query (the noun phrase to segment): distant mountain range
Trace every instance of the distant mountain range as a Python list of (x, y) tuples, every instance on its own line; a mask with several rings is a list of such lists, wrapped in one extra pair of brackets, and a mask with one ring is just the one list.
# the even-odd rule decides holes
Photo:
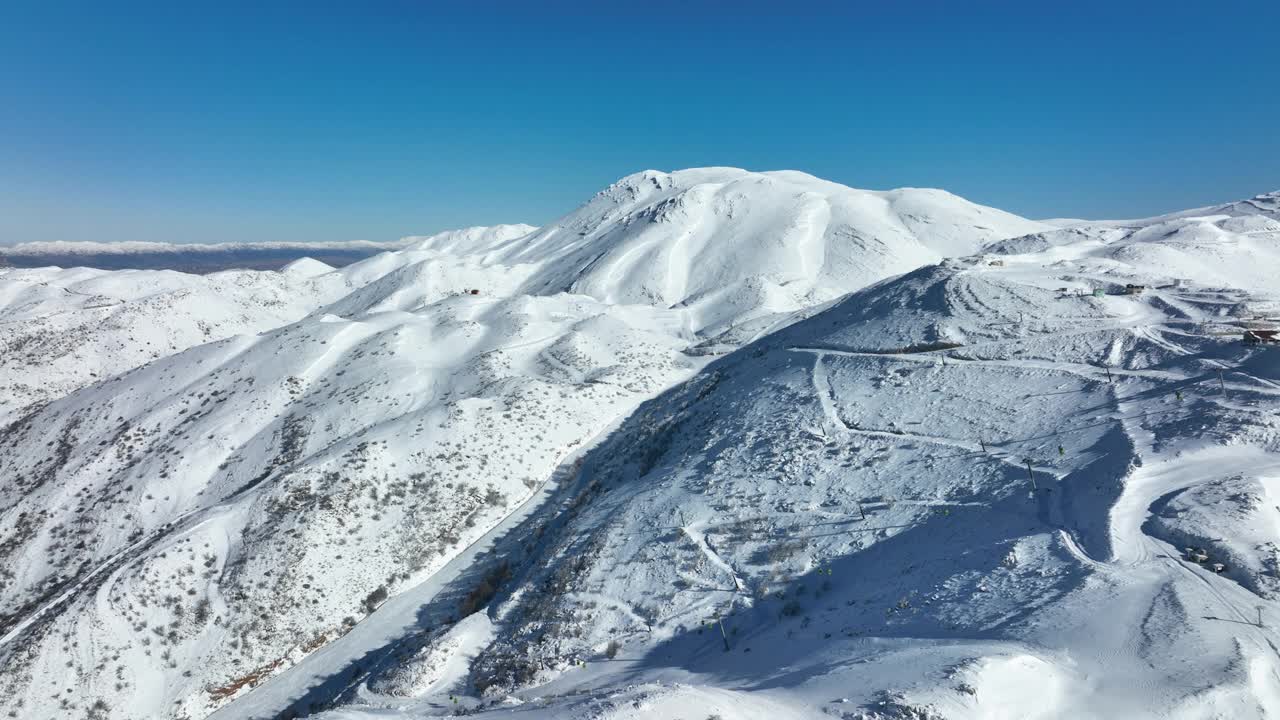
[(0, 247), (0, 266), (31, 268), (54, 266), (61, 267), (85, 267), (107, 270), (130, 269), (165, 269), (199, 274), (231, 269), (276, 270), (301, 257), (310, 257), (335, 267), (343, 266), (382, 252), (404, 248), (404, 242), (381, 243), (356, 241), (340, 243), (234, 243), (195, 245), (140, 242), (115, 243), (77, 242), (36, 242)]
[(23, 268), (55, 267), (84, 267), (107, 270), (130, 269), (162, 269), (201, 274), (231, 269), (277, 270), (298, 259), (308, 257), (335, 267), (341, 267), (380, 253), (402, 249), (423, 238), (409, 237), (395, 242), (352, 241), (348, 242), (282, 242), (195, 244), (141, 242), (104, 243), (94, 242), (33, 242), (0, 247), (0, 265)]

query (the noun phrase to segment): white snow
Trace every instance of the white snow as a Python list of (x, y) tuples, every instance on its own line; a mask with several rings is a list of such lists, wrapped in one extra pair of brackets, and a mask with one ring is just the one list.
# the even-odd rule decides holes
[(1240, 343), (1244, 328), (1276, 325), (1280, 234), (1273, 195), (1148, 220), (1051, 227), (930, 190), (858, 191), (798, 173), (712, 168), (630, 175), (547, 227), (504, 226), (407, 239), (404, 247), (337, 270), (302, 260), (277, 273), (102, 272), (82, 269), (0, 270), (0, 443), (0, 707), (21, 717), (429, 717), (468, 713), (535, 718), (843, 718), (1272, 717), (1280, 713), (1280, 508), (1280, 347)]

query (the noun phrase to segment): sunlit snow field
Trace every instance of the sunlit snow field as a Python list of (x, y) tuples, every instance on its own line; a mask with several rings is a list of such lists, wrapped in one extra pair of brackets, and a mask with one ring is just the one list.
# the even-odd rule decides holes
[(21, 717), (436, 717), (465, 713), (536, 718), (849, 718), (1268, 717), (1280, 714), (1280, 414), (1280, 345), (1242, 342), (1246, 331), (1279, 325), (1280, 203), (1275, 195), (1157, 218), (1114, 222), (1037, 223), (936, 190), (859, 191), (805, 175), (710, 168), (627, 176), (553, 224), (444, 232), (339, 269), (301, 260), (279, 272), (233, 271), (200, 276), (167, 271), (0, 268), (0, 709)]

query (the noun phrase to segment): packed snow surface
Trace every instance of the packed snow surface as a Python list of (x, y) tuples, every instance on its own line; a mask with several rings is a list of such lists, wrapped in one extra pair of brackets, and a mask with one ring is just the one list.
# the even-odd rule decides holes
[(338, 270), (301, 260), (274, 274), (0, 270), (0, 708), (19, 718), (523, 717), (528, 718), (843, 718), (1274, 717), (1280, 714), (1280, 346), (1242, 342), (1245, 331), (1277, 327), (1280, 303), (1270, 279), (1280, 264), (1275, 194), (1141, 221), (1039, 224), (934, 190), (859, 191), (798, 173), (708, 169), (630, 175), (547, 227), (503, 226), (408, 239), (402, 248)]

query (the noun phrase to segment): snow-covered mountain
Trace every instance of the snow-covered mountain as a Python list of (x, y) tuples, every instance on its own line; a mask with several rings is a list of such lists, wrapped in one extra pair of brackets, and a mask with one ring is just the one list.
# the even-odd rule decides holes
[[(1263, 213), (1180, 213), (1139, 223), (1048, 227), (932, 190), (858, 191), (801, 174), (712, 169), (630, 175), (548, 227), (507, 226), (431, 236), (338, 270), (303, 261), (280, 273), (162, 274), (8, 270), (0, 275), (0, 323), (60, 322), (89, 340), (29, 351), (29, 386), (51, 378), (43, 399), (0, 427), (0, 707), (20, 717), (366, 717), (483, 714), (537, 717), (1264, 717), (1280, 711), (1276, 483), (1280, 478), (1280, 349), (1240, 343), (1241, 332), (1280, 315), (1280, 299), (1266, 280), (1280, 252), (1280, 225)], [(135, 306), (130, 322), (102, 318), (95, 296)], [(190, 329), (219, 320), (207, 343)], [(0, 389), (20, 375), (0, 364)]]
[[(591, 693), (613, 672), (612, 717), (634, 702), (663, 717), (678, 707), (694, 716), (785, 708), (799, 717), (1266, 717), (1275, 712), (1277, 595), (1275, 482), (1280, 482), (1280, 350), (1259, 350), (1200, 331), (1197, 325), (1254, 310), (1240, 293), (1187, 288), (1099, 298), (1075, 293), (1095, 279), (1046, 269), (1042, 258), (1022, 256), (1002, 267), (970, 262), (927, 268), (846, 298), (828, 310), (732, 354), (639, 411), (587, 460), (575, 488), (584, 500), (531, 559), (519, 585), (489, 612), (489, 638), (461, 651), (475, 656), (457, 683), (495, 697), (530, 687), (521, 697)], [(418, 681), (447, 640), (445, 636), (412, 659), (373, 673), (356, 696), (360, 704), (402, 703), (440, 687)], [(1206, 566), (1182, 559), (1185, 546), (1207, 548)], [(586, 715), (586, 703), (566, 698), (557, 707)]]
[(609, 303), (636, 303), (688, 309), (692, 328), (710, 335), (738, 324), (819, 304), (871, 283), (947, 257), (972, 254), (989, 241), (1049, 229), (1043, 225), (936, 190), (904, 189), (882, 192), (856, 190), (797, 172), (751, 172), (730, 168), (705, 168), (667, 173), (648, 171), (622, 178), (574, 212), (521, 239), (462, 247), (429, 242), (422, 246), (480, 254), (486, 263), (543, 265), (544, 270), (532, 276), (523, 291), (538, 294), (561, 291), (588, 295)]
[[(298, 260), (278, 272), (228, 271), (203, 275), (151, 270), (107, 271), (84, 268), (0, 269), (0, 423), (31, 404), (58, 397), (86, 385), (190, 347), (239, 334), (256, 334), (297, 320), (406, 264), (432, 266), (450, 262), (406, 253), (383, 253), (337, 271), (313, 259)], [(451, 238), (509, 238), (528, 234), (533, 228), (524, 224), (447, 231), (431, 238), (444, 242)], [(456, 291), (445, 279), (418, 278), (412, 289), (424, 297), (439, 298)], [(407, 238), (403, 243), (407, 248), (423, 239)]]
[(322, 303), (336, 299), (351, 290), (340, 275), (311, 260), (278, 272), (232, 271), (199, 276), (167, 271), (106, 271), (81, 268), (0, 269), (0, 411), (0, 422), (31, 404), (60, 397), (76, 389), (190, 347), (233, 335), (258, 333), (298, 319)]
[[(4, 624), (26, 647), (27, 693), (55, 693), (71, 672), (89, 688), (121, 682), (113, 703), (153, 717), (180, 699), (182, 711), (201, 715), (250, 677), (281, 667), (291, 655), (318, 647), (359, 620), (391, 592), (423, 580), (528, 497), (568, 451), (644, 397), (671, 383), (691, 362), (679, 354), (679, 324), (662, 311), (609, 312), (597, 302), (575, 297), (487, 299), (460, 296), (415, 314), (386, 312), (350, 320), (329, 315), (253, 337), (243, 336), (182, 352), (55, 402), (5, 430), (4, 486), (0, 504), (11, 519), (5, 538)], [(59, 638), (63, 632), (89, 632), (98, 651), (120, 656), (107, 668), (96, 667), (98, 655), (68, 657)], [(11, 664), (3, 677), (23, 678)]]
[(1280, 220), (1280, 191), (1274, 191), (1260, 194), (1250, 199), (1225, 203), (1219, 205), (1176, 213), (1175, 216), (1198, 216), (1225, 215), (1230, 217), (1251, 216), (1261, 216), (1270, 218), (1274, 220)]
[(1276, 268), (1280, 267), (1280, 246), (1275, 242), (1280, 230), (1280, 220), (1262, 213), (1230, 215), (1225, 214), (1199, 215), (1179, 213), (1162, 218), (1154, 218), (1123, 228), (1110, 224), (1073, 226), (995, 242), (986, 247), (988, 252), (1013, 254), (1044, 251), (1061, 246), (1064, 259), (1077, 257), (1084, 246), (1093, 250), (1078, 261), (1090, 264), (1094, 271), (1100, 273), (1152, 276), (1165, 283), (1194, 278), (1197, 282), (1220, 287), (1233, 287), (1266, 293), (1275, 288)]
[(1205, 218), (1217, 216), (1234, 217), (1259, 216), (1275, 220), (1280, 218), (1280, 191), (1259, 194), (1250, 199), (1233, 201), (1175, 212), (1147, 218), (1123, 220), (1091, 220), (1064, 218), (1042, 220), (1044, 224), (1060, 228), (1080, 227), (1091, 228), (1113, 227), (1132, 229), (1163, 223), (1183, 218)]

